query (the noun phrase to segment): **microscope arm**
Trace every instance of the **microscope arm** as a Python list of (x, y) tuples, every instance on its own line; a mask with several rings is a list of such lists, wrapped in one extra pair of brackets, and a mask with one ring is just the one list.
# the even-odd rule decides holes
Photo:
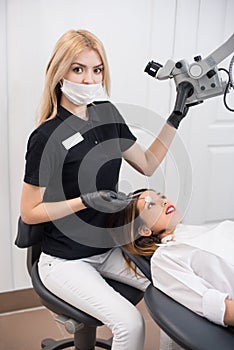
[(201, 60), (190, 65), (188, 74), (193, 78), (197, 79), (203, 76), (216, 66), (222, 61), (226, 58), (232, 53), (234, 52), (234, 33), (227, 41), (209, 55), (204, 59)]

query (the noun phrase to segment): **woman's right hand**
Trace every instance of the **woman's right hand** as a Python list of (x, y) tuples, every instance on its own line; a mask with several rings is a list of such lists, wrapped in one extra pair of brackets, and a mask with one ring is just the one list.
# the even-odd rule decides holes
[(131, 201), (125, 193), (121, 192), (116, 192), (108, 190), (99, 190), (101, 191), (91, 192), (93, 193), (82, 194), (80, 197), (84, 205), (88, 208), (92, 208), (99, 211), (112, 213), (115, 212), (119, 211), (125, 208), (130, 202)]

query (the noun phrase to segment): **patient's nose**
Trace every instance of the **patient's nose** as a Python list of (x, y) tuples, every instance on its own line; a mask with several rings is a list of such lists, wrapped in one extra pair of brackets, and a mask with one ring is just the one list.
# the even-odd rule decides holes
[(163, 198), (161, 199), (159, 200), (161, 200), (161, 204), (163, 207), (166, 206), (167, 202), (167, 199)]

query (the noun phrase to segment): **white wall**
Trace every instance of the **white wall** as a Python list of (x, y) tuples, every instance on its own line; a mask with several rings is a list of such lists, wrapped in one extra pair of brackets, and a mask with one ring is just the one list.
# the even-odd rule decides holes
[[(138, 119), (132, 121), (134, 128), (145, 123), (146, 117), (139, 115), (141, 111), (152, 110), (162, 117), (168, 116), (174, 100), (174, 85), (170, 82), (157, 82), (146, 75), (143, 71), (147, 62), (152, 59), (165, 63), (168, 58), (180, 59), (185, 58), (191, 61), (193, 57), (202, 50), (206, 55), (220, 43), (234, 32), (231, 16), (227, 16), (233, 9), (232, 0), (126, 0), (122, 1), (96, 0), (0, 0), (0, 50), (1, 54), (0, 107), (0, 158), (2, 166), (0, 171), (1, 181), (0, 213), (1, 221), (0, 250), (0, 291), (24, 288), (30, 285), (25, 266), (25, 252), (15, 247), (13, 243), (15, 238), (24, 165), (24, 157), (27, 138), (34, 127), (37, 107), (39, 103), (43, 87), (45, 67), (55, 43), (62, 34), (69, 29), (84, 28), (94, 32), (103, 42), (106, 48), (111, 68), (112, 82), (112, 100), (120, 103), (121, 110), (129, 110), (134, 105), (139, 113)], [(191, 125), (196, 123), (193, 110), (190, 119), (186, 121), (179, 132), (185, 143), (184, 148), (188, 151), (192, 147), (190, 142), (193, 136)], [(171, 169), (169, 158), (163, 165), (154, 182), (160, 183), (161, 179), (173, 179), (174, 173)], [(202, 127), (202, 117), (212, 109), (212, 104), (208, 104), (205, 111), (201, 109), (199, 118)], [(158, 119), (154, 125), (147, 126), (147, 133), (151, 127), (153, 134), (158, 132)], [(167, 185), (168, 193), (174, 195), (174, 186)], [(184, 176), (190, 172), (189, 166), (185, 171)], [(196, 151), (192, 157), (196, 160)], [(131, 122), (131, 117), (124, 116)], [(182, 147), (179, 140), (178, 148)]]
[(9, 138), (8, 125), (8, 93), (7, 89), (8, 85), (7, 62), (7, 41), (6, 18), (6, 2), (1, 0), (0, 5), (0, 77), (1, 75), (0, 84), (0, 161), (1, 165), (0, 170), (0, 191), (1, 195), (0, 200), (0, 214), (1, 222), (0, 249), (0, 290), (11, 289), (13, 285), (12, 261), (11, 236), (10, 213), (10, 200), (11, 190), (9, 184), (9, 143), (8, 136)]

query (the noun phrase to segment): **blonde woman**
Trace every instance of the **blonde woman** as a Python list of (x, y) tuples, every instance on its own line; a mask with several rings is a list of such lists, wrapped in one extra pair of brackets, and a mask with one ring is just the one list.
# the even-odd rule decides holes
[(159, 135), (146, 151), (142, 150), (120, 114), (111, 102), (101, 99), (110, 92), (110, 79), (107, 59), (103, 45), (96, 36), (85, 30), (70, 30), (59, 39), (46, 69), (46, 78), (41, 107), (39, 124), (29, 137), (26, 156), (25, 173), (22, 191), (21, 210), (21, 219), (28, 224), (40, 224), (43, 231), (42, 253), (39, 264), (39, 274), (45, 286), (52, 292), (69, 303), (97, 318), (109, 327), (113, 333), (113, 350), (142, 350), (144, 346), (144, 323), (139, 311), (110, 287), (102, 277), (110, 277), (144, 290), (149, 282), (143, 277), (136, 277), (134, 273), (126, 270), (123, 257), (113, 238), (108, 235), (105, 227), (108, 213), (117, 211), (123, 208), (123, 197), (117, 192), (120, 167), (122, 158), (126, 160), (139, 172), (150, 177), (164, 158), (173, 139), (180, 122), (186, 115), (187, 107), (181, 115), (172, 112)]
[[(181, 216), (174, 203), (166, 198), (163, 194), (150, 190), (139, 190), (134, 195), (131, 202), (125, 209), (112, 215), (109, 226), (122, 228), (130, 243), (125, 245), (125, 249), (134, 255), (148, 256), (150, 260), (152, 277), (154, 285), (172, 298), (198, 314), (222, 326), (234, 326), (234, 258), (233, 254), (234, 236), (234, 222), (229, 220), (210, 226), (185, 225), (181, 223)], [(164, 335), (161, 339), (161, 349), (179, 349), (178, 345)], [(126, 258), (129, 268), (134, 270), (135, 266)]]

